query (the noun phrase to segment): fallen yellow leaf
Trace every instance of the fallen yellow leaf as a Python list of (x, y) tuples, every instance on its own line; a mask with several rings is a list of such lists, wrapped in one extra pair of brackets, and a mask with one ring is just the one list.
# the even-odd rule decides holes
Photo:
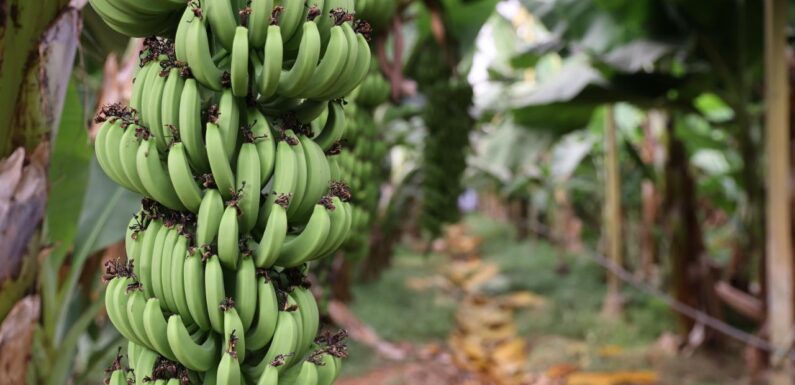
[(496, 264), (492, 263), (483, 263), (480, 269), (479, 269), (469, 276), (467, 278), (462, 284), (463, 288), (468, 291), (475, 291), (479, 287), (491, 280), (499, 274), (499, 268)]
[(607, 345), (602, 347), (601, 347), (598, 352), (599, 355), (605, 357), (612, 357), (617, 356), (623, 353), (624, 350), (623, 347), (616, 345)]
[(636, 371), (632, 372), (579, 372), (568, 375), (566, 385), (653, 385), (658, 383), (659, 377), (657, 373), (653, 371)]
[(500, 300), (502, 305), (516, 309), (520, 308), (541, 307), (546, 304), (546, 299), (536, 294), (526, 291), (520, 291), (522, 292), (517, 292), (504, 296)]

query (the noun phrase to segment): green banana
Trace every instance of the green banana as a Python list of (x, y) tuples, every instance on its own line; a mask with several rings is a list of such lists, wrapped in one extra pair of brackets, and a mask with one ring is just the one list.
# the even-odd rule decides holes
[(168, 319), (167, 328), (167, 340), (174, 353), (178, 361), (187, 368), (192, 370), (205, 372), (211, 369), (216, 361), (218, 349), (218, 342), (216, 336), (212, 333), (207, 333), (204, 341), (200, 344), (193, 340), (179, 315), (173, 315)]
[(192, 247), (184, 261), (184, 281), (185, 285), (183, 290), (190, 314), (192, 320), (198, 325), (201, 330), (209, 330), (211, 327), (205, 294), (205, 279), (204, 268), (201, 254), (198, 249)]
[(232, 270), (236, 270), (240, 254), (239, 241), (239, 221), (238, 223), (239, 210), (235, 203), (227, 206), (222, 217), (218, 233), (218, 257), (221, 263), (226, 267)]
[(197, 246), (204, 246), (213, 243), (218, 233), (224, 211), (224, 202), (221, 194), (218, 190), (210, 189), (205, 191), (197, 216), (196, 239)]
[(172, 255), (170, 268), (163, 272), (168, 275), (163, 278), (164, 282), (168, 279), (171, 290), (171, 298), (173, 299), (176, 312), (184, 319), (191, 323), (197, 323), (192, 317), (186, 296), (186, 287), (189, 291), (198, 289), (193, 286), (185, 286), (185, 271), (186, 257), (188, 253), (188, 246), (190, 241), (184, 234), (180, 234), (176, 242)]
[(242, 384), (241, 371), (237, 353), (233, 350), (229, 351), (222, 352), (222, 357), (219, 363), (217, 371), (216, 384), (219, 385), (238, 385)]
[[(198, 82), (214, 91), (220, 91), (222, 88), (221, 80), (223, 76), (223, 72), (214, 63), (210, 49), (210, 41), (205, 27), (206, 17), (197, 17), (190, 23), (185, 36), (185, 53), (187, 61), (193, 75)], [(207, 13), (205, 8), (202, 13)]]
[(172, 227), (164, 227), (156, 240), (152, 255), (152, 266), (151, 270), (152, 280), (152, 284), (155, 298), (160, 299), (163, 306), (163, 310), (168, 310), (165, 299), (162, 278), (162, 271), (164, 263), (164, 255), (167, 249), (171, 249), (172, 251), (177, 237), (177, 231)]
[(265, 347), (271, 340), (277, 327), (278, 313), (278, 302), (274, 285), (267, 277), (263, 276), (256, 279), (257, 291), (257, 302), (256, 307), (257, 317), (256, 321), (246, 332), (247, 349), (257, 351)]
[(224, 48), (229, 51), (233, 50), (235, 31), (237, 23), (236, 13), (232, 5), (232, 1), (228, 0), (202, 0), (204, 14), (208, 20), (213, 33)]
[(121, 119), (116, 121), (107, 132), (104, 139), (105, 155), (109, 167), (112, 171), (120, 180), (123, 186), (132, 191), (138, 192), (134, 185), (132, 183), (127, 177), (122, 168), (120, 154), (118, 150), (121, 144), (127, 128), (123, 127)]
[(232, 58), (230, 76), (231, 74), (232, 91), (235, 96), (244, 97), (248, 95), (249, 87), (249, 74), (248, 70), (249, 62), (249, 35), (248, 28), (241, 26), (237, 26), (235, 32), (231, 58)]
[(154, 345), (149, 341), (143, 321), (143, 316), (147, 301), (143, 291), (139, 289), (136, 289), (128, 294), (126, 306), (126, 315), (133, 333), (142, 346), (150, 349), (154, 349)]
[(265, 228), (257, 249), (255, 253), (256, 259), (255, 263), (258, 268), (270, 268), (275, 264), (282, 246), (286, 238), (288, 229), (288, 221), (285, 207), (277, 203), (273, 203), (273, 207), (270, 209)]
[(251, 327), (257, 307), (257, 298), (258, 290), (257, 286), (256, 269), (253, 257), (249, 255), (244, 255), (239, 264), (236, 272), (235, 287), (235, 305), (243, 328), (237, 332), (243, 340), (247, 340), (243, 333)]
[(134, 368), (133, 371), (135, 378), (135, 385), (144, 385), (148, 383), (144, 380), (147, 378), (151, 378), (156, 363), (159, 357), (157, 353), (144, 347), (140, 347), (141, 352)]
[(304, 361), (301, 365), (296, 367), (293, 372), (295, 377), (293, 378), (286, 373), (282, 380), (284, 384), (317, 385), (318, 379), (318, 375), (316, 365), (313, 363), (308, 361)]
[(342, 104), (341, 102), (330, 102), (329, 115), (325, 125), (319, 135), (314, 138), (314, 141), (320, 146), (323, 151), (329, 150), (333, 144), (341, 140), (345, 133), (346, 125), (346, 119)]
[(297, 356), (302, 357), (310, 347), (318, 331), (319, 323), (319, 310), (314, 296), (308, 288), (302, 287), (296, 287), (289, 295), (294, 298), (298, 306), (298, 310), (301, 315), (303, 331), (302, 335), (305, 337), (304, 345), (297, 348), (298, 352)]
[(327, 256), (332, 253), (344, 242), (348, 235), (350, 229), (350, 225), (348, 218), (346, 205), (339, 199), (341, 198), (335, 196), (331, 198), (331, 205), (333, 208), (329, 214), (330, 222), (330, 231), (326, 240), (321, 248), (312, 259), (313, 260)]
[(281, 29), (278, 25), (270, 25), (268, 29), (267, 37), (264, 48), (263, 65), (260, 77), (258, 80), (258, 86), (261, 98), (266, 100), (272, 97), (279, 87), (284, 58)]
[(143, 226), (144, 220), (140, 211), (132, 217), (127, 226), (125, 236), (125, 251), (128, 261), (133, 262), (139, 258), (143, 235), (142, 232), (146, 230)]
[(223, 311), (223, 319), (224, 331), (223, 335), (224, 339), (224, 346), (230, 347), (234, 345), (236, 349), (237, 356), (241, 361), (245, 361), (246, 347), (246, 342), (243, 323), (235, 307), (234, 301), (227, 301), (227, 304), (222, 305)]
[(273, 364), (269, 364), (264, 370), (262, 374), (257, 381), (256, 385), (279, 385), (279, 375), (278, 366), (274, 366)]
[(107, 292), (105, 296), (105, 304), (109, 318), (118, 331), (127, 339), (135, 342), (140, 345), (142, 341), (140, 341), (134, 333), (126, 313), (127, 287), (131, 280), (126, 277), (115, 277), (108, 283)]
[(350, 22), (344, 22), (341, 26), (346, 38), (348, 53), (341, 71), (331, 84), (326, 86), (323, 90), (320, 90), (320, 94), (314, 97), (322, 100), (327, 99), (334, 99), (329, 95), (336, 93), (345, 85), (352, 83), (355, 77), (355, 65), (359, 58), (360, 52), (360, 48), (358, 44), (356, 34)]
[(143, 15), (137, 15), (133, 17), (114, 7), (110, 0), (91, 0), (90, 3), (94, 9), (111, 28), (120, 33), (132, 37), (145, 37), (157, 35), (164, 36), (168, 36), (173, 34), (174, 27), (179, 18), (179, 13), (167, 13), (160, 14), (154, 17)]
[[(161, 303), (165, 305), (164, 309), (173, 313), (177, 311), (176, 303), (173, 294), (171, 275), (171, 268), (173, 264), (174, 254), (177, 249), (177, 242), (181, 239), (179, 225), (170, 231), (165, 242), (162, 254), (160, 260), (160, 275), (153, 278), (160, 280), (162, 297), (160, 297)], [(183, 255), (187, 251), (183, 247)], [(152, 274), (156, 274), (154, 270)]]
[(279, 83), (279, 93), (288, 97), (298, 97), (302, 89), (312, 80), (312, 76), (317, 67), (320, 51), (321, 42), (317, 24), (313, 22), (307, 21), (303, 27), (303, 34), (298, 54), (292, 67), (284, 72), (280, 78)]
[(203, 133), (203, 126), (201, 120), (201, 100), (200, 91), (196, 79), (186, 79), (180, 99), (179, 118), (179, 131), (180, 137), (190, 160), (191, 164), (195, 170), (202, 172), (206, 172), (210, 170), (209, 164), (205, 147)]
[(249, 16), (249, 41), (251, 46), (255, 48), (260, 48), (264, 46), (266, 41), (273, 8), (273, 0), (252, 0), (250, 5), (251, 13)]
[[(244, 373), (251, 383), (261, 376), (267, 367), (280, 355), (288, 356), (295, 353), (298, 341), (297, 340), (298, 327), (294, 318), (289, 312), (283, 311), (279, 311), (278, 318), (274, 335), (267, 352), (260, 362), (252, 366), (248, 366), (244, 368)], [(279, 367), (279, 371), (286, 369), (286, 365)]]
[(140, 280), (147, 297), (150, 297), (154, 295), (152, 288), (151, 272), (152, 266), (152, 252), (158, 235), (163, 226), (162, 220), (157, 219), (150, 222), (144, 235), (141, 248), (141, 256), (138, 262), (137, 267), (139, 271), (138, 276)]
[(142, 182), (146, 189), (149, 195), (167, 207), (176, 210), (186, 210), (186, 208), (180, 201), (174, 189), (166, 168), (161, 160), (154, 140), (150, 138), (142, 141), (140, 146), (136, 155), (136, 166)]
[(194, 21), (196, 17), (191, 6), (185, 7), (178, 25), (177, 28), (174, 40), (176, 60), (187, 64), (187, 55), (185, 47), (187, 44), (186, 40), (187, 36), (187, 33), (190, 23)]
[(122, 122), (112, 119), (104, 121), (98, 130), (94, 145), (95, 153), (98, 163), (108, 177), (115, 182), (123, 186), (127, 183), (125, 178), (120, 175), (117, 175), (112, 168), (111, 168), (106, 146), (106, 139), (111, 131), (117, 129), (114, 127), (116, 122)]
[(223, 312), (220, 308), (222, 301), (226, 298), (226, 294), (224, 284), (224, 279), (222, 267), (217, 255), (213, 255), (205, 262), (205, 290), (206, 306), (212, 328), (216, 333), (223, 333)]
[(128, 385), (126, 375), (126, 371), (122, 369), (120, 369), (112, 372), (110, 377), (107, 381), (107, 385)]
[(150, 298), (147, 302), (143, 314), (143, 322), (146, 334), (155, 351), (171, 360), (177, 360), (173, 352), (167, 338), (167, 322), (161, 310), (161, 306), (160, 301), (156, 298)]
[(162, 121), (162, 104), (167, 78), (164, 73), (168, 73), (165, 69), (162, 71), (153, 71), (149, 73), (150, 78), (147, 82), (143, 100), (144, 106), (141, 112), (143, 122), (149, 129), (156, 142), (158, 151), (164, 151), (167, 147), (166, 135), (165, 128)]
[(311, 99), (317, 96), (332, 85), (339, 74), (340, 69), (347, 57), (348, 53), (348, 44), (343, 27), (337, 25), (331, 28), (329, 41), (324, 55), (312, 76), (311, 82), (302, 93)]
[(287, 210), (288, 218), (292, 222), (296, 213), (299, 211), (304, 201), (307, 183), (309, 176), (309, 171), (307, 167), (307, 161), (303, 146), (301, 143), (302, 140), (309, 140), (304, 136), (293, 136), (292, 131), (287, 131), (286, 134), (295, 139), (298, 144), (292, 147), (296, 158), (295, 188), (291, 199), (291, 203)]
[(331, 385), (337, 377), (338, 373), (337, 366), (335, 362), (333, 357), (327, 353), (321, 354), (321, 361), (322, 365), (317, 366), (317, 385)]
[(270, 210), (273, 206), (279, 196), (285, 195), (288, 203), (286, 209), (293, 205), (292, 196), (296, 190), (296, 180), (298, 158), (294, 148), (298, 145), (293, 146), (286, 140), (282, 140), (277, 144), (276, 155), (276, 162), (279, 166), (274, 171), (272, 187), (259, 213), (257, 227), (261, 229), (265, 227), (265, 223), (268, 219)]
[(341, 98), (350, 93), (358, 86), (367, 75), (370, 67), (371, 57), (372, 59), (370, 48), (365, 37), (361, 34), (356, 34), (358, 49), (357, 58), (353, 66), (354, 70), (353, 71), (354, 78), (350, 83), (344, 84), (339, 84), (340, 88), (335, 87), (336, 92), (329, 95), (333, 99)]
[(317, 204), (314, 208), (312, 215), (303, 231), (298, 236), (286, 239), (275, 265), (285, 267), (294, 267), (303, 264), (312, 258), (321, 248), (329, 233), (330, 223), (329, 216), (326, 209), (323, 205)]
[(144, 86), (149, 72), (158, 70), (160, 65), (155, 61), (151, 61), (143, 65), (138, 67), (134, 76), (133, 81), (130, 99), (130, 107), (138, 112), (140, 112), (142, 108)]
[(312, 208), (314, 203), (319, 201), (327, 191), (331, 180), (330, 167), (323, 151), (318, 144), (309, 138), (305, 137), (301, 137), (301, 144), (305, 157), (308, 175), (306, 179), (306, 185), (300, 206), (298, 206), (295, 215), (294, 222), (299, 223), (303, 223), (308, 219), (312, 212)]
[(260, 180), (261, 176), (261, 164), (257, 147), (254, 143), (249, 142), (242, 145), (238, 154), (236, 176), (236, 190), (240, 192), (238, 204), (240, 211), (240, 232), (247, 233), (253, 229), (256, 224), (259, 211), (261, 190)]
[(164, 144), (169, 144), (175, 142), (178, 137), (179, 127), (179, 116), (181, 97), (184, 87), (185, 81), (181, 75), (182, 68), (174, 67), (169, 70), (163, 90), (161, 111), (160, 116), (162, 129), (166, 140)]
[(207, 122), (206, 134), (207, 152), (213, 177), (220, 193), (223, 198), (230, 199), (234, 193), (235, 179), (224, 145), (223, 138), (219, 126), (211, 122)]
[(137, 136), (141, 127), (133, 124), (129, 126), (122, 136), (121, 141), (118, 148), (119, 160), (122, 171), (126, 178), (134, 189), (134, 190), (143, 195), (148, 195), (142, 181), (137, 169), (136, 158), (140, 142)]
[(294, 112), (296, 119), (303, 124), (307, 124), (314, 125), (316, 120), (322, 119), (321, 117), (328, 114), (328, 101), (321, 101), (306, 99), (297, 108)]
[(279, 23), (282, 33), (283, 43), (288, 42), (298, 30), (304, 12), (305, 0), (275, 0), (275, 5), (284, 7), (279, 19)]
[(175, 190), (177, 196), (183, 205), (191, 212), (197, 213), (200, 207), (202, 201), (201, 190), (194, 178), (189, 164), (189, 160), (183, 143), (177, 142), (172, 145), (168, 153), (167, 164), (170, 178)]
[(237, 142), (240, 126), (240, 111), (238, 101), (231, 90), (228, 89), (223, 91), (218, 106), (218, 112), (217, 123), (220, 130), (226, 155), (228, 160), (232, 162), (237, 146)]
[(247, 113), (248, 121), (248, 126), (250, 127), (256, 148), (258, 157), (260, 164), (260, 180), (259, 185), (264, 186), (270, 179), (273, 174), (275, 166), (276, 148), (274, 135), (266, 118), (260, 111), (255, 108), (250, 108)]

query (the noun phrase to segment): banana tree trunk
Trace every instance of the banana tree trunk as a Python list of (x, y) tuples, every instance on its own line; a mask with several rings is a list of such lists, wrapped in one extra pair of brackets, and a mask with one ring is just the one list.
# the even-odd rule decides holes
[[(795, 300), (793, 285), (793, 250), (791, 234), (790, 190), (789, 179), (790, 175), (789, 100), (790, 92), (788, 79), (787, 0), (766, 0), (765, 5), (765, 84), (767, 151), (768, 162), (767, 183), (767, 303), (770, 340), (777, 351), (788, 352), (792, 344), (793, 304)], [(774, 385), (789, 385), (794, 383), (792, 363), (783, 353), (771, 355), (772, 374), (769, 382)]]
[(86, 1), (50, 0), (35, 1), (25, 0), (0, 0), (0, 246), (0, 313), (0, 357), (21, 359), (13, 362), (0, 360), (0, 378), (16, 384), (25, 382), (34, 326), (40, 313), (38, 307), (39, 297), (31, 294), (24, 300), (19, 300), (30, 293), (37, 271), (40, 254), (41, 224), (44, 216), (48, 193), (47, 172), (49, 165), (50, 139), (59, 126), (64, 97), (69, 81), (81, 28), (80, 9)]
[[(609, 258), (615, 266), (622, 266), (623, 258), (621, 205), (620, 188), (620, 169), (618, 161), (617, 130), (613, 106), (608, 106), (605, 112), (606, 116), (605, 127), (605, 160), (606, 198), (604, 210), (607, 234), (605, 239)], [(622, 308), (621, 283), (618, 276), (608, 271), (608, 289), (603, 304), (602, 313), (609, 317), (616, 317), (620, 315)]]

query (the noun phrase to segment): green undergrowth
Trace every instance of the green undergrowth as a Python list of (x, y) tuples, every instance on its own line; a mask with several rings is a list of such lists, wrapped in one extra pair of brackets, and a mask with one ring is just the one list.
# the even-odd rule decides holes
[[(418, 255), (401, 246), (397, 251), (392, 267), (386, 271), (377, 281), (369, 283), (358, 283), (353, 287), (354, 301), (351, 305), (351, 310), (365, 323), (376, 331), (383, 339), (394, 342), (409, 342), (417, 344), (435, 342), (441, 342), (446, 339), (453, 327), (453, 318), (456, 304), (454, 299), (441, 292), (436, 286), (419, 290), (410, 287), (412, 282), (427, 282), (437, 275), (446, 259), (442, 256), (433, 254), (426, 256)], [(344, 366), (346, 375), (360, 374), (379, 364), (379, 360), (374, 353), (365, 347), (352, 341), (349, 345), (350, 357)]]
[[(600, 315), (605, 290), (605, 271), (584, 254), (566, 254), (548, 241), (537, 239), (517, 241), (512, 226), (481, 216), (470, 216), (465, 219), (471, 233), (483, 238), (481, 253), (484, 261), (497, 263), (501, 274), (484, 287), (485, 292), (496, 295), (527, 290), (545, 299), (545, 305), (516, 312), (516, 322), (520, 335), (530, 343), (530, 365), (533, 370), (542, 372), (554, 365), (564, 363), (574, 364), (584, 370), (616, 370), (657, 369), (666, 377), (675, 372), (682, 373), (684, 377), (677, 375), (671, 383), (694, 385), (710, 384), (713, 378), (722, 376), (721, 370), (712, 371), (689, 368), (688, 361), (699, 362), (699, 368), (706, 368), (714, 359), (693, 357), (686, 359), (651, 359), (650, 349), (664, 332), (676, 330), (676, 320), (672, 312), (663, 302), (634, 288), (624, 286), (625, 305), (623, 314), (617, 319), (609, 320)], [(355, 284), (355, 302), (350, 306), (357, 316), (389, 341), (421, 344), (445, 341), (453, 329), (456, 297), (435, 287), (416, 291), (408, 282), (442, 278), (441, 273), (449, 259), (440, 255), (423, 256), (405, 247), (399, 249), (392, 267), (376, 282)], [(388, 365), (367, 348), (352, 341), (345, 371), (346, 376), (362, 374), (375, 367)]]
[(529, 337), (552, 334), (579, 340), (585, 340), (593, 344), (631, 346), (646, 345), (657, 339), (662, 332), (675, 329), (675, 320), (666, 305), (657, 299), (630, 287), (624, 287), (623, 294), (626, 301), (624, 314), (617, 320), (608, 320), (600, 315), (601, 308), (606, 289), (604, 270), (585, 255), (573, 255), (563, 252), (545, 240), (533, 239), (517, 243), (512, 227), (481, 216), (472, 216), (467, 219), (467, 224), (473, 234), (481, 236), (484, 240), (482, 251), (484, 259), (498, 263), (502, 272), (507, 278), (508, 287), (504, 291), (529, 291), (546, 299), (547, 303), (544, 307), (521, 312), (517, 321), (522, 334)]

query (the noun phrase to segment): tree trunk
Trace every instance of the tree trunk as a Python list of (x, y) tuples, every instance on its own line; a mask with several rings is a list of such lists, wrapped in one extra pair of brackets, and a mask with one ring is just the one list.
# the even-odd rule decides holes
[(517, 230), (517, 240), (522, 241), (528, 239), (530, 234), (529, 221), (530, 201), (528, 197), (520, 197), (515, 199), (515, 207), (512, 208), (516, 210), (514, 217), (514, 224)]
[(384, 220), (376, 220), (373, 224), (369, 247), (369, 252), (361, 268), (361, 278), (366, 281), (373, 281), (378, 279), (383, 272), (391, 266), (394, 253), (395, 245), (401, 240), (403, 233), (403, 222), (399, 223), (391, 228), (384, 228)]
[(332, 274), (330, 275), (331, 287), (331, 295), (332, 299), (345, 303), (349, 303), (353, 300), (352, 285), (352, 267), (350, 261), (345, 257), (344, 253), (338, 252), (334, 258), (332, 269)]
[(38, 270), (38, 261), (48, 253), (40, 253), (41, 223), (44, 217), (48, 190), (47, 172), (50, 154), (50, 137), (57, 132), (65, 93), (69, 82), (81, 27), (79, 4), (67, 8), (67, 0), (52, 1), (0, 0), (0, 230), (0, 267), (0, 349), (0, 356), (7, 358), (0, 366), (0, 383), (24, 383), (18, 380), (27, 378), (33, 333), (39, 320), (40, 313), (38, 296), (30, 296), (20, 301), (31, 289)]
[[(767, 199), (767, 265), (768, 289), (767, 294), (768, 324), (770, 328), (770, 340), (776, 349), (788, 353), (792, 344), (793, 306), (793, 272), (789, 178), (790, 174), (789, 100), (790, 94), (787, 55), (789, 49), (787, 39), (787, 0), (766, 0), (765, 5), (765, 87), (768, 168)], [(786, 385), (793, 384), (791, 360), (773, 353), (771, 360), (772, 368), (771, 385)]]
[[(615, 266), (623, 266), (623, 250), (621, 230), (622, 225), (620, 187), (620, 169), (618, 161), (617, 131), (613, 107), (608, 105), (605, 112), (606, 116), (605, 127), (605, 179), (606, 189), (605, 193), (606, 199), (604, 211), (607, 234), (605, 238), (608, 257)], [(621, 284), (618, 276), (609, 271), (607, 275), (608, 285), (607, 293), (603, 303), (602, 313), (609, 317), (617, 317), (621, 312), (622, 307)]]
[[(640, 276), (647, 282), (651, 282), (656, 274), (658, 260), (658, 249), (655, 234), (655, 229), (657, 225), (659, 200), (657, 188), (653, 179), (644, 179), (641, 184), (642, 218), (640, 232)], [(647, 168), (654, 170), (659, 144), (656, 137), (657, 133), (665, 129), (665, 114), (660, 111), (650, 111), (644, 127), (644, 139), (641, 151), (641, 159)]]
[[(684, 143), (676, 137), (673, 121), (668, 123), (668, 154), (665, 171), (664, 209), (667, 233), (670, 240), (670, 255), (672, 287), (676, 300), (695, 308), (700, 309), (717, 318), (721, 317), (720, 310), (714, 290), (713, 268), (703, 256), (704, 248), (701, 230), (698, 220), (698, 205), (695, 193), (695, 185), (689, 166), (689, 158)], [(679, 314), (681, 330), (683, 334), (689, 333), (695, 325), (694, 319)], [(706, 337), (711, 339), (712, 333)]]
[(67, 6), (68, 0), (31, 1), (25, 0), (0, 0), (0, 160), (7, 159), (0, 173), (4, 182), (0, 186), (0, 205), (9, 210), (0, 216), (0, 228), (4, 229), (0, 237), (0, 244), (4, 245), (0, 258), (0, 316), (1, 321), (14, 304), (29, 290), (36, 273), (36, 250), (29, 249), (29, 243), (39, 231), (47, 195), (47, 169), (49, 162), (49, 138), (57, 130), (64, 97), (69, 81), (81, 27), (79, 9)]

